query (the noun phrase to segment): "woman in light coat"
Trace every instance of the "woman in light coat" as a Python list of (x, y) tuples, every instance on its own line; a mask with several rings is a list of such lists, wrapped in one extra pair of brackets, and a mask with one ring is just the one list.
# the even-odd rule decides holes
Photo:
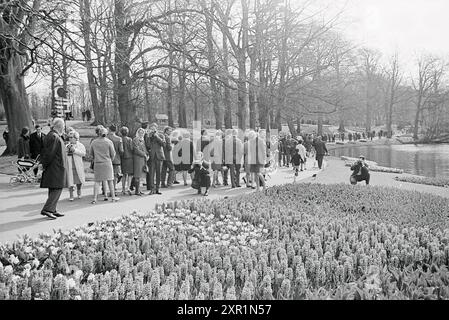
[(69, 201), (74, 201), (74, 191), (76, 185), (77, 193), (77, 198), (81, 200), (81, 188), (84, 183), (85, 185), (85, 173), (84, 168), (83, 157), (86, 156), (86, 151), (85, 147), (79, 140), (79, 133), (75, 131), (69, 133), (68, 137), (69, 139), (69, 143), (67, 146), (67, 179), (69, 190), (70, 196)]
[[(94, 161), (94, 177), (95, 181), (94, 188), (94, 198), (91, 204), (96, 204), (98, 195), (98, 190), (99, 186), (102, 182), (107, 181), (110, 193), (112, 197), (112, 201), (114, 202), (120, 199), (115, 195), (115, 191), (113, 183), (113, 172), (112, 159), (114, 159), (116, 153), (113, 145), (112, 141), (106, 138), (107, 133), (107, 129), (101, 127), (100, 132), (100, 136), (92, 141), (90, 148), (90, 153)], [(105, 202), (109, 199), (105, 196)]]

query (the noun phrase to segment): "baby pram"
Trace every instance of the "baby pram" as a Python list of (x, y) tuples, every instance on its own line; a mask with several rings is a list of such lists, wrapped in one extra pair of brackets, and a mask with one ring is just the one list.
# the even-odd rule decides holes
[(34, 174), (34, 170), (39, 167), (40, 162), (39, 161), (39, 155), (35, 160), (29, 159), (19, 159), (13, 163), (17, 168), (19, 172), (17, 175), (13, 176), (10, 180), (10, 184), (25, 183), (36, 183), (40, 180), (39, 174), (35, 176)]

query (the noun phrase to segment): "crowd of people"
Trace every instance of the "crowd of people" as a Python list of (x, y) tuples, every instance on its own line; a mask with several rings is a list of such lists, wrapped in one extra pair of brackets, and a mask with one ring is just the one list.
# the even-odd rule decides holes
[(324, 156), (329, 154), (323, 137), (305, 134), (295, 137), (281, 132), (278, 138), (272, 139), (265, 130), (247, 130), (243, 132), (237, 129), (216, 130), (212, 132), (207, 130), (202, 130), (200, 136), (194, 139), (193, 133), (184, 129), (175, 129), (168, 126), (162, 129), (155, 123), (142, 122), (134, 136), (130, 136), (130, 129), (125, 126), (118, 128), (113, 124), (107, 128), (101, 125), (96, 127), (95, 136), (88, 146), (80, 142), (80, 134), (72, 128), (66, 128), (63, 119), (56, 118), (52, 121), (50, 134), (45, 135), (39, 125), (35, 125), (35, 131), (31, 134), (29, 128), (24, 128), (18, 142), (18, 156), (22, 159), (40, 159), (43, 169), (40, 187), (49, 188), (48, 200), (41, 213), (53, 219), (64, 215), (55, 209), (63, 188), (68, 188), (70, 202), (82, 198), (82, 187), (86, 182), (84, 160), (90, 158), (90, 167), (94, 176), (94, 183), (92, 204), (96, 204), (101, 194), (105, 201), (119, 202), (119, 192), (124, 196), (144, 196), (144, 186), (150, 195), (162, 195), (161, 189), (182, 183), (187, 187), (189, 176), (191, 186), (199, 194), (208, 196), (211, 188), (230, 185), (232, 189), (244, 186), (258, 191), (265, 190), (267, 169), (272, 165), (290, 167), (294, 169), (295, 181), (300, 171), (306, 170), (306, 160), (312, 156), (317, 167), (322, 170)]

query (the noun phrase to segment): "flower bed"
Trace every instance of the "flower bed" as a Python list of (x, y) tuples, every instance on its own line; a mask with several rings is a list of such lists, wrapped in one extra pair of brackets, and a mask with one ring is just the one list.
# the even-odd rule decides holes
[(264, 194), (252, 194), (224, 200), (183, 202), (167, 206), (160, 206), (148, 214), (133, 214), (121, 218), (50, 235), (43, 235), (35, 240), (26, 237), (12, 245), (0, 246), (0, 299), (274, 299), (388, 299), (449, 298), (449, 283), (447, 267), (449, 260), (449, 200), (431, 195), (392, 189), (338, 185), (298, 184), (271, 188)]
[(407, 182), (410, 183), (428, 185), (435, 186), (449, 188), (449, 179), (447, 178), (440, 178), (420, 177), (412, 177), (408, 176), (410, 177), (395, 177), (395, 180), (403, 182)]

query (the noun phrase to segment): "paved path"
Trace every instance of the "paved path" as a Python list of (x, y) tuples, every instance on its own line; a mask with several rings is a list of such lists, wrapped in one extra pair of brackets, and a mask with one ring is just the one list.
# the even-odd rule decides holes
[[(155, 205), (178, 200), (199, 199), (204, 197), (196, 194), (196, 191), (189, 186), (177, 185), (169, 189), (161, 189), (162, 195), (156, 195), (139, 197), (133, 196), (120, 196), (120, 201), (115, 203), (102, 201), (101, 195), (96, 205), (91, 205), (93, 182), (87, 182), (83, 188), (84, 198), (72, 202), (68, 201), (68, 191), (64, 190), (58, 205), (58, 211), (65, 213), (66, 215), (55, 220), (51, 220), (39, 214), (47, 197), (47, 189), (40, 189), (38, 185), (21, 185), (13, 187), (9, 185), (10, 176), (0, 174), (0, 243), (16, 240), (18, 236), (27, 234), (33, 238), (41, 233), (52, 233), (54, 229), (68, 230), (91, 222), (109, 219), (132, 213), (133, 211), (144, 212), (154, 209)], [(212, 199), (236, 196), (255, 191), (247, 188), (232, 189), (224, 186), (211, 189), (209, 198)], [(293, 182), (293, 172), (291, 168), (281, 168), (268, 179), (267, 186), (279, 185)], [(309, 169), (299, 174), (297, 181), (308, 178), (317, 173), (318, 169), (311, 168), (313, 161), (308, 161)]]
[[(397, 176), (405, 177), (403, 176), (414, 176), (410, 174), (396, 174), (376, 172), (371, 172), (370, 184), (374, 186), (380, 186), (393, 187), (405, 190), (424, 192), (449, 198), (449, 189), (435, 186), (417, 184), (402, 182), (393, 179)], [(306, 182), (326, 184), (335, 184), (342, 183), (349, 184), (349, 180), (351, 173), (350, 168), (345, 166), (345, 161), (340, 160), (339, 158), (331, 157), (326, 158), (328, 164), (326, 169), (319, 173), (316, 178), (307, 178), (301, 182)]]

